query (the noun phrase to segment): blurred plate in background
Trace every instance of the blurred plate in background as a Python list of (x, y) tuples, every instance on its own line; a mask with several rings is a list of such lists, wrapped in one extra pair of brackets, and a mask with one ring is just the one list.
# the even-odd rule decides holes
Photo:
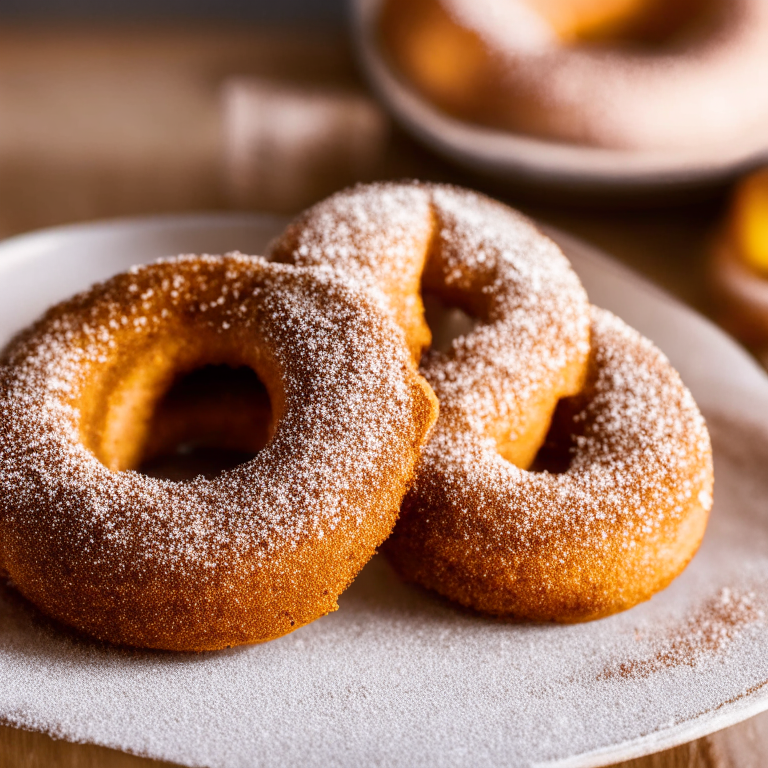
[(768, 127), (745, 135), (741, 141), (691, 151), (651, 152), (612, 150), (546, 141), (465, 122), (451, 116), (432, 105), (404, 83), (389, 67), (377, 43), (376, 22), (381, 0), (350, 0), (353, 32), (360, 62), (373, 88), (398, 121), (414, 136), (439, 154), (474, 172), (500, 180), (516, 187), (525, 185), (566, 195), (570, 193), (586, 194), (602, 203), (618, 194), (623, 198), (647, 198), (654, 195), (689, 194), (705, 187), (725, 183), (768, 158)]

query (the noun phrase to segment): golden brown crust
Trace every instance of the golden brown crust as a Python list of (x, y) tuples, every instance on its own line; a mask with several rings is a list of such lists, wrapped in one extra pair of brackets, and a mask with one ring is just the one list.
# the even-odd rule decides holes
[[(336, 608), (336, 599), (391, 530), (422, 445), (437, 413), (434, 395), (416, 371), (394, 327), (361, 292), (315, 271), (268, 264), (263, 260), (234, 255), (225, 257), (185, 257), (130, 271), (56, 307), (6, 350), (0, 377), (0, 560), (21, 592), (49, 615), (96, 637), (120, 644), (178, 650), (203, 650), (276, 638)], [(256, 458), (211, 480), (163, 481), (133, 472), (147, 442), (153, 408), (176, 375), (207, 364), (252, 367), (267, 387), (275, 425), (272, 439)]]

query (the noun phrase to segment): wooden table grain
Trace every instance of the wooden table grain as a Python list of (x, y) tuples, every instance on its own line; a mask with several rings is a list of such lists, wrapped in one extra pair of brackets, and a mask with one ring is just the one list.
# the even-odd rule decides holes
[[(236, 28), (6, 26), (0, 30), (0, 237), (39, 227), (107, 217), (194, 210), (226, 209), (243, 202), (231, 194), (222, 102), (225, 84), (232, 76), (270, 78), (276, 82), (361, 89), (347, 43), (340, 36), (315, 30)], [(600, 211), (531, 203), (519, 196), (510, 200), (537, 216), (591, 241), (647, 275), (696, 308), (709, 313), (705, 263), (708, 242), (722, 214), (723, 197), (684, 207), (641, 211)], [(712, 735), (661, 753), (621, 764), (622, 768), (761, 768), (768, 764), (768, 713)], [(0, 768), (146, 768), (168, 764), (92, 745), (73, 744), (0, 724)], [(382, 156), (379, 175), (431, 178), (483, 187), (483, 182), (456, 171), (393, 130), (390, 145)], [(269, 207), (269, 196), (260, 198), (262, 207)]]

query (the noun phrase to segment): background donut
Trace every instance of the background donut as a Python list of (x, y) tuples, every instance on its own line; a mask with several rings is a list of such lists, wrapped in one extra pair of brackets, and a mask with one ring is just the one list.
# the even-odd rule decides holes
[[(458, 306), (479, 321), (475, 329), (455, 341), (437, 375), (430, 379), (443, 409), (459, 408), (456, 416), (492, 439), (506, 459), (527, 467), (542, 443), (558, 400), (581, 389), (589, 347), (589, 303), (581, 284), (560, 249), (517, 212), (483, 195), (447, 185), (403, 183), (360, 185), (332, 196), (300, 215), (272, 245), (274, 259), (300, 265), (325, 267), (361, 283), (400, 326), (417, 360), (432, 336), (424, 318), (422, 292), (434, 295), (445, 304)], [(468, 402), (485, 403), (484, 410), (467, 410)]]
[[(571, 3), (479, 0), (384, 0), (379, 23), (381, 48), (402, 77), (433, 103), (462, 119), (555, 141), (616, 149), (664, 151), (722, 144), (760, 130), (768, 121), (768, 89), (763, 87), (758, 73), (768, 72), (768, 5), (762, 0), (708, 0), (659, 3), (615, 3), (595, 14), (589, 1), (581, 11)], [(561, 11), (570, 4), (576, 18)]]

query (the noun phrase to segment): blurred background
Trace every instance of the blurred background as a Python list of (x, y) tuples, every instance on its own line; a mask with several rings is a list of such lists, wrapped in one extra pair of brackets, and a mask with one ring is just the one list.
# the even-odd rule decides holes
[(94, 0), (4, 0), (0, 5), (0, 14), (5, 19), (48, 19), (69, 20), (76, 19), (129, 20), (214, 19), (247, 20), (257, 22), (321, 23), (331, 25), (342, 25), (345, 17), (344, 0), (281, 0), (277, 2), (250, 2), (243, 0), (115, 0), (106, 3)]
[(702, 311), (720, 317), (707, 277), (709, 255), (732, 193), (725, 185), (708, 189), (693, 200), (675, 201), (663, 195), (641, 204), (585, 203), (580, 195), (554, 195), (473, 175), (426, 149), (401, 130), (374, 98), (360, 73), (350, 39), (346, 0), (0, 0), (0, 238), (46, 226), (114, 217), (206, 210), (257, 210), (292, 214), (339, 188), (362, 179), (413, 177), (453, 182), (479, 188), (594, 243), (644, 273)]

